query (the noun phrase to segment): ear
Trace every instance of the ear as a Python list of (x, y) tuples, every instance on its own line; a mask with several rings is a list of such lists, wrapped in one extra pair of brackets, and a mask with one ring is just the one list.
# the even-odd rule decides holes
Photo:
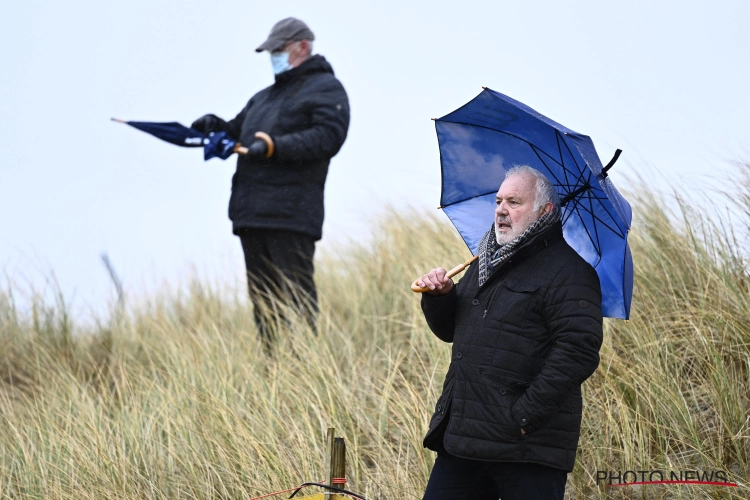
[(547, 202), (542, 209), (542, 215), (545, 215), (549, 213), (554, 210), (554, 206), (551, 202)]

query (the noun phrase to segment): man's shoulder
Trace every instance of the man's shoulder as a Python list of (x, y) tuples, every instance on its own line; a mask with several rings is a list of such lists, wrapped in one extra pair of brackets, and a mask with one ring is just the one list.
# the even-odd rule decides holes
[(267, 98), (267, 97), (270, 93), (273, 86), (273, 83), (257, 92), (249, 99), (248, 104), (254, 101), (257, 102), (261, 101)]
[(302, 88), (314, 88), (318, 90), (316, 91), (328, 90), (345, 92), (344, 86), (336, 76), (332, 73), (320, 71), (320, 72), (311, 73), (305, 76), (305, 83)]
[(563, 237), (551, 248), (551, 263), (554, 270), (554, 277), (555, 281), (588, 283), (592, 285), (595, 283), (598, 288), (599, 285), (599, 278), (597, 273), (593, 266), (588, 262), (574, 249), (570, 245)]

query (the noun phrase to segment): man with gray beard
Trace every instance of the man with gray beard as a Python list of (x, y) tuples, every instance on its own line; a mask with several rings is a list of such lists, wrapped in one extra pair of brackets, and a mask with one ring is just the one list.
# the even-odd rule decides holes
[(453, 343), (451, 363), (423, 445), (438, 454), (423, 500), (471, 500), (563, 499), (568, 472), (573, 470), (580, 431), (582, 408), (581, 385), (598, 367), (602, 333), (601, 292), (597, 272), (568, 245), (562, 236), (561, 211), (554, 187), (542, 173), (525, 165), (509, 170), (496, 196), (495, 220), (480, 243), (478, 265), (473, 265), (459, 283), (453, 283), (443, 268), (434, 269), (420, 278), (418, 285), (431, 289), (422, 297), (422, 308), (429, 327), (440, 340)]

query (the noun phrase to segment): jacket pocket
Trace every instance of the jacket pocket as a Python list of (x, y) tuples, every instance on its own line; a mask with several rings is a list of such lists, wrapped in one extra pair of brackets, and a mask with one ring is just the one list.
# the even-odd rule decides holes
[(522, 328), (526, 328), (529, 323), (528, 311), (538, 308), (541, 283), (537, 281), (531, 281), (514, 278), (508, 278), (500, 283), (490, 293), (486, 303), (484, 317), (488, 319)]
[(514, 440), (522, 437), (520, 426), (514, 421), (511, 410), (516, 401), (524, 392), (529, 385), (529, 381), (520, 376), (500, 370), (487, 368), (481, 368), (477, 370), (479, 383), (478, 390), (479, 401), (483, 404), (479, 419), (488, 423), (489, 438), (498, 440), (510, 438)]
[(530, 379), (514, 372), (495, 368), (480, 367), (477, 371), (480, 378), (491, 384), (509, 385), (517, 389), (525, 390), (525, 388), (529, 386)]
[(502, 282), (505, 287), (515, 292), (522, 293), (530, 293), (535, 292), (541, 288), (541, 283), (539, 282), (527, 280), (523, 280), (515, 278), (508, 278)]

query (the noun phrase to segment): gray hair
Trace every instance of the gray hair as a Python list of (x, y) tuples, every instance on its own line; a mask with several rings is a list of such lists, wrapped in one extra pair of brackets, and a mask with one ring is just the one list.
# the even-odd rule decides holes
[(536, 189), (534, 205), (534, 210), (539, 210), (548, 202), (552, 203), (555, 208), (560, 207), (560, 199), (553, 185), (546, 176), (539, 171), (527, 165), (515, 165), (505, 173), (505, 179), (518, 174), (527, 174), (533, 176), (536, 180)]

